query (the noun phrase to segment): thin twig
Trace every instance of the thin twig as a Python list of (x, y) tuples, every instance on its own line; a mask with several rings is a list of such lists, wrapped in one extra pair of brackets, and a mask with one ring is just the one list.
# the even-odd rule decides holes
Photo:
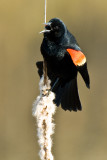
[(46, 17), (47, 5), (47, 0), (45, 0), (45, 24), (46, 22)]

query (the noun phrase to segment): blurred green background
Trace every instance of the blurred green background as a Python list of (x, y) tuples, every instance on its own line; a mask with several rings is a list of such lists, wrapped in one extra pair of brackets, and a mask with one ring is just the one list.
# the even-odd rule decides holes
[[(37, 141), (36, 121), (32, 116), (32, 105), (34, 101), (39, 93), (39, 86), (38, 88), (39, 79), (36, 67), (35, 62), (42, 59), (40, 52), (40, 46), (43, 36), (39, 32), (43, 29), (44, 15), (44, 0), (0, 0), (0, 74), (0, 160), (39, 160), (38, 154), (39, 148)], [(55, 133), (53, 137), (53, 153), (56, 160), (97, 160), (107, 160), (107, 84), (107, 18), (107, 1), (103, 0), (102, 1), (94, 0), (64, 0), (48, 0), (47, 22), (50, 18), (57, 17), (62, 19), (69, 29), (75, 36), (77, 40), (87, 57), (89, 70), (91, 81), (91, 90), (87, 89), (80, 75), (78, 76), (80, 97), (83, 107), (82, 112), (72, 112), (64, 111), (59, 107), (56, 112), (55, 119), (56, 126)]]

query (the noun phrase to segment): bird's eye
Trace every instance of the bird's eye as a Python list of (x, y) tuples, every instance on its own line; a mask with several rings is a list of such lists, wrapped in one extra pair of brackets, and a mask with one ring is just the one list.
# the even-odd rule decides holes
[(59, 30), (59, 28), (60, 27), (56, 26), (55, 25), (54, 30)]

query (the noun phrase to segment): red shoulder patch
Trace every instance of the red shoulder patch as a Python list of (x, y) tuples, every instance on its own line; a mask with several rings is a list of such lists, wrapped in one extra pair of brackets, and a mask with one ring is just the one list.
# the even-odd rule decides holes
[(73, 62), (76, 66), (81, 66), (85, 64), (86, 62), (86, 58), (84, 54), (80, 51), (79, 51), (72, 49), (67, 49), (67, 51), (70, 55)]

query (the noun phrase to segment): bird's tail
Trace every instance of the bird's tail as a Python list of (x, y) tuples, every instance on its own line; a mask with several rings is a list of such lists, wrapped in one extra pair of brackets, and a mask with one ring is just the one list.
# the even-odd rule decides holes
[(82, 110), (82, 108), (78, 92), (77, 82), (77, 78), (72, 79), (70, 82), (69, 82), (65, 84), (64, 90), (61, 100), (61, 105), (64, 110), (68, 110), (72, 111), (73, 109), (73, 111)]
[[(68, 82), (64, 83), (65, 82), (61, 79), (58, 80), (54, 75), (51, 74), (53, 73), (48, 72), (48, 75), (51, 81), (51, 84), (52, 90), (55, 94), (56, 98), (55, 96), (54, 102), (58, 107), (61, 104), (62, 109), (72, 111), (72, 110), (75, 111), (80, 110), (82, 109), (81, 104), (79, 97), (77, 83), (77, 78), (75, 78)], [(38, 70), (38, 71), (40, 78), (43, 74), (43, 62), (41, 61), (36, 63)], [(54, 83), (55, 85), (53, 89), (53, 87)], [(57, 80), (57, 84), (56, 82)]]

